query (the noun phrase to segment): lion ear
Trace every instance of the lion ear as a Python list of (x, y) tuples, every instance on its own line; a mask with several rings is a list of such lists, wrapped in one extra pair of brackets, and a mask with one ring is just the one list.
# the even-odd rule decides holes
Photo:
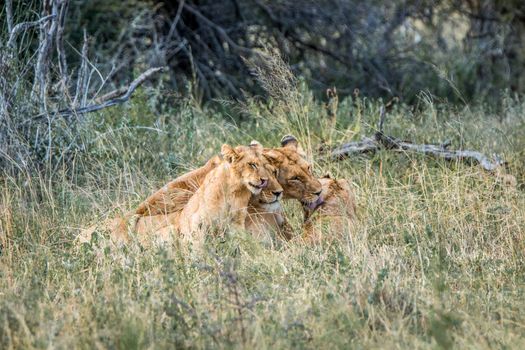
[(262, 144), (255, 140), (252, 140), (249, 145), (250, 147), (251, 148), (259, 152), (260, 152), (264, 149), (263, 148)]
[(307, 159), (307, 154), (299, 144), (297, 139), (292, 135), (285, 135), (281, 140), (281, 146), (284, 147), (292, 149), (292, 150), (297, 152), (302, 158)]
[(322, 176), (322, 178), (327, 179), (331, 179), (332, 177), (330, 173), (331, 172), (326, 172), (328, 173), (324, 173), (326, 174)]
[(280, 153), (270, 149), (270, 150), (267, 151), (263, 153), (263, 155), (267, 160), (268, 162), (274, 166), (278, 166), (282, 162), (281, 158), (282, 156)]
[(281, 146), (284, 147), (289, 147), (295, 150), (298, 148), (298, 142), (296, 138), (292, 135), (285, 135), (281, 140)]
[(221, 153), (223, 157), (227, 162), (232, 163), (239, 159), (239, 155), (235, 150), (234, 148), (227, 144), (223, 144), (221, 148)]

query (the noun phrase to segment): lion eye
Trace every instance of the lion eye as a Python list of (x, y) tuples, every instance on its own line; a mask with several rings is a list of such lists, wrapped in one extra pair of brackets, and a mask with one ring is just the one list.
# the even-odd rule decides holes
[(249, 164), (252, 168), (256, 170), (257, 169), (257, 165), (254, 163), (249, 163)]
[(300, 180), (299, 176), (295, 176), (290, 179), (294, 181), (299, 181)]

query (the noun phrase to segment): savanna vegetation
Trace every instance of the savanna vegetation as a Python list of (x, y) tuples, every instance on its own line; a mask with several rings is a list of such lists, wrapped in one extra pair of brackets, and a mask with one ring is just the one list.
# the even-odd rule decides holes
[[(5, 1), (0, 16), (0, 348), (447, 348), (524, 348), (525, 342), (525, 105), (520, 84), (523, 13), (521, 2), (455, 1), (331, 2), (325, 6), (309, 1), (191, 1), (162, 3), (153, 1)], [(197, 167), (219, 151), (222, 144), (248, 144), (253, 138), (268, 147), (276, 147), (285, 133), (297, 136), (319, 176), (327, 173), (350, 180), (357, 198), (358, 216), (353, 233), (339, 240), (312, 245), (297, 241), (260, 242), (245, 232), (234, 232), (224, 237), (209, 237), (201, 248), (179, 243), (145, 246), (134, 239), (127, 245), (113, 244), (107, 232), (97, 232), (88, 244), (74, 241), (82, 228), (131, 209), (172, 178)], [(493, 173), (461, 161), (448, 162), (414, 153), (393, 152), (387, 149), (342, 160), (330, 159), (322, 150), (375, 133), (382, 106), (395, 95), (401, 99), (387, 114), (384, 132), (417, 143), (441, 143), (450, 139), (452, 149), (475, 149), (505, 159), (505, 165)], [(150, 67), (170, 67), (149, 76), (132, 94), (114, 105), (88, 114), (81, 110), (125, 95), (127, 85)], [(284, 201), (286, 216), (299, 236), (303, 219), (299, 203)], [(335, 83), (340, 93), (334, 125), (325, 104), (324, 90)], [(41, 19), (47, 11), (65, 21), (44, 21), (15, 33), (16, 24)], [(451, 36), (449, 19), (471, 35)], [(401, 28), (410, 28), (419, 41), (405, 37)], [(381, 52), (383, 39), (392, 44)]]

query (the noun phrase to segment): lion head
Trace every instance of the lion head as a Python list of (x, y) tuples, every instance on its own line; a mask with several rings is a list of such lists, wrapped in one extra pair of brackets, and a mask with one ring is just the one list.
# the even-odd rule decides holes
[(347, 216), (350, 218), (355, 218), (355, 198), (349, 182), (345, 179), (334, 179), (328, 174), (319, 179), (322, 186), (322, 193), (319, 202), (314, 205), (302, 205), (306, 216), (308, 216), (315, 211), (328, 215), (338, 215)]
[(263, 189), (260, 194), (253, 199), (257, 206), (261, 206), (268, 209), (269, 206), (276, 206), (280, 205), (278, 201), (282, 198), (283, 192), (283, 188), (280, 184), (277, 179), (278, 175), (278, 169), (270, 164), (268, 162), (265, 166), (269, 174), (270, 174), (267, 188)]
[(284, 198), (288, 198), (297, 199), (304, 203), (309, 204), (314, 203), (319, 200), (322, 189), (320, 182), (313, 176), (311, 166), (305, 158), (296, 138), (290, 135), (286, 135), (281, 141), (281, 148), (265, 149), (264, 155), (274, 167), (278, 168), (278, 182), (282, 185), (284, 192)]
[(257, 142), (253, 142), (248, 146), (238, 146), (234, 148), (226, 144), (222, 145), (221, 152), (224, 160), (225, 160), (229, 163), (232, 174), (241, 181), (252, 194), (257, 195), (268, 186), (269, 178), (270, 176), (266, 168), (267, 161), (262, 155), (263, 147)]

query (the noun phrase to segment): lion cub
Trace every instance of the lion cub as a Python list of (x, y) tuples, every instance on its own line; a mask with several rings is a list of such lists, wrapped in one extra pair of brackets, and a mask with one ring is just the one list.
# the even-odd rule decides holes
[(321, 199), (315, 203), (308, 205), (303, 205), (304, 218), (303, 231), (303, 239), (310, 243), (320, 242), (323, 238), (323, 231), (335, 235), (341, 236), (351, 230), (356, 216), (356, 210), (355, 197), (348, 181), (344, 179), (332, 179), (330, 175), (326, 175), (319, 180), (322, 186), (322, 190)]
[(228, 224), (241, 229), (245, 228), (248, 204), (252, 195), (259, 195), (263, 189), (268, 186), (269, 174), (266, 168), (267, 162), (262, 155), (263, 147), (257, 143), (249, 146), (239, 146), (234, 148), (226, 144), (222, 146), (221, 152), (224, 160), (215, 168), (207, 174), (202, 184), (188, 202), (180, 214), (176, 227), (183, 237), (189, 238), (196, 233), (201, 233), (215, 225)]

